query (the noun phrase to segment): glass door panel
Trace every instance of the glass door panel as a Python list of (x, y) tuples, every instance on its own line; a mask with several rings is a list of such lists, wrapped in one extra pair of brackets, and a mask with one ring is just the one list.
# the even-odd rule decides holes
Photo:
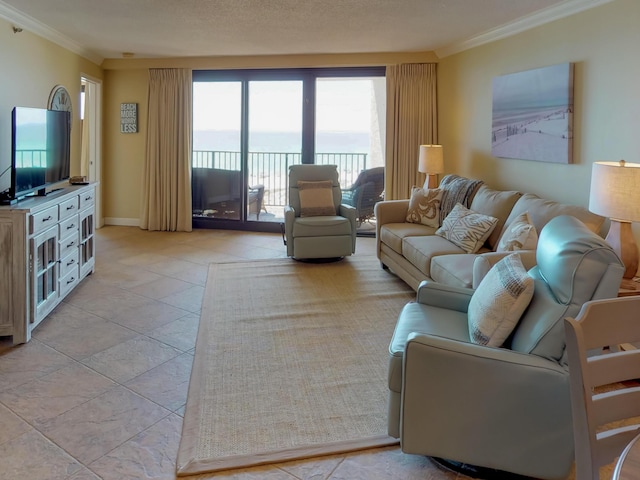
[(288, 185), (288, 165), (301, 163), (302, 148), (303, 83), (300, 79), (293, 81), (249, 81), (249, 90), (248, 125), (249, 123), (248, 173), (247, 220), (279, 222), (283, 220), (283, 210), (287, 203)]
[(241, 220), (242, 192), (241, 118), (242, 106), (242, 84), (239, 80), (230, 82), (193, 82), (193, 141), (192, 186), (192, 205), (194, 217), (207, 217), (231, 220)]
[(375, 233), (375, 225), (373, 219), (373, 205), (382, 198), (384, 179), (384, 163), (386, 120), (386, 85), (384, 77), (343, 77), (333, 78), (328, 77), (316, 79), (315, 129), (315, 164), (337, 164), (339, 173), (340, 183), (343, 190), (343, 203), (350, 204), (358, 210), (357, 214), (359, 233)]

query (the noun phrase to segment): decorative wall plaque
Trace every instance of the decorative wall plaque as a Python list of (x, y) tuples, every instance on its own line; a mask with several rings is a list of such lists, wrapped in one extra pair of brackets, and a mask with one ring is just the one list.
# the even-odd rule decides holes
[(137, 103), (121, 103), (121, 133), (137, 133)]

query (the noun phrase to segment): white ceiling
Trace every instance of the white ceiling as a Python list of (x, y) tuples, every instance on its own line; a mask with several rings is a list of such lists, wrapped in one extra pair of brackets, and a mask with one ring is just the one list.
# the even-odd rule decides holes
[(433, 51), (440, 56), (514, 33), (612, 0), (0, 0), (0, 16), (16, 26), (48, 38), (98, 63), (105, 58), (122, 58), (124, 52), (132, 52), (136, 58), (151, 57), (216, 56)]

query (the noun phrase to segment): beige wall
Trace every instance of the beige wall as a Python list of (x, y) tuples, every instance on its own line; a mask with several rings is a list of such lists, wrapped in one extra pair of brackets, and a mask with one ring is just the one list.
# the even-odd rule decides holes
[[(140, 192), (145, 151), (148, 73), (148, 68), (182, 68), (205, 69), (254, 68), (292, 68), (340, 66), (365, 66), (407, 62), (433, 62), (436, 58), (432, 52), (418, 52), (418, 53), (326, 55), (303, 55), (248, 57), (226, 57), (159, 59), (110, 59), (103, 62), (105, 83), (103, 133), (103, 210), (106, 224), (137, 225), (140, 211)], [(138, 134), (120, 134), (120, 103), (138, 103)]]
[[(640, 96), (638, 84), (640, 65), (637, 49), (640, 44), (640, 3), (636, 0), (617, 0), (610, 3), (534, 29), (512, 37), (441, 59), (438, 67), (439, 141), (444, 145), (446, 171), (483, 179), (489, 186), (527, 191), (564, 202), (587, 206), (592, 166), (593, 161), (622, 159), (640, 163), (638, 143), (640, 128)], [(566, 165), (511, 159), (496, 158), (491, 155), (492, 79), (500, 75), (567, 62), (575, 62), (574, 97), (574, 164)]]
[[(3, 89), (0, 93), (0, 173), (10, 165), (11, 147), (11, 110), (16, 106), (46, 108), (50, 92), (55, 85), (61, 84), (66, 87), (72, 97), (73, 119), (71, 134), (71, 176), (80, 174), (81, 127), (80, 122), (80, 95), (81, 75), (88, 75), (97, 79), (102, 78), (102, 69), (88, 60), (25, 30), (19, 33), (13, 33), (12, 24), (0, 19), (0, 85)], [(10, 176), (7, 172), (0, 180), (0, 191), (8, 187)]]
[[(592, 162), (604, 160), (615, 161), (622, 159), (640, 164), (640, 89), (637, 82), (640, 77), (640, 60), (637, 49), (640, 44), (640, 2), (636, 0), (617, 0), (612, 2), (509, 38), (441, 59), (438, 74), (439, 141), (444, 145), (446, 171), (482, 179), (491, 187), (520, 190), (568, 203), (588, 206)], [(566, 62), (574, 62), (574, 164), (566, 165), (511, 159), (496, 158), (491, 155), (491, 83), (494, 76)], [(640, 224), (635, 222), (632, 226), (636, 240), (640, 245)]]

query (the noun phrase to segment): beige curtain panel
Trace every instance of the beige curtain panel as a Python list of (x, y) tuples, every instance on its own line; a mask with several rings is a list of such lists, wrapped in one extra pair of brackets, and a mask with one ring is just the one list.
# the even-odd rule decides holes
[(192, 231), (191, 166), (192, 111), (192, 74), (190, 69), (149, 69), (149, 82), (146, 154), (144, 166), (142, 192), (142, 209), (140, 223), (142, 229), (165, 231)]
[(419, 145), (424, 144), (437, 144), (437, 129), (436, 64), (401, 64), (386, 67), (387, 97), (386, 165), (385, 174), (385, 200), (410, 198), (411, 187), (415, 185), (422, 186), (425, 178), (419, 179), (418, 165)]

